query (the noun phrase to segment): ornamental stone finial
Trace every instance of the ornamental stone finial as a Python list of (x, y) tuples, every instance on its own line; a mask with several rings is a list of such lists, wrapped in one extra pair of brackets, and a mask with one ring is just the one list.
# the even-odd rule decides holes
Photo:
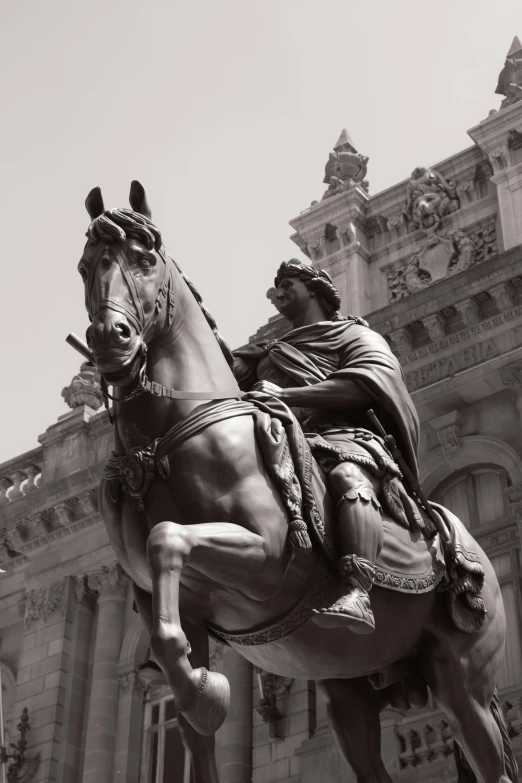
[(323, 196), (322, 200), (332, 197), (347, 190), (356, 184), (363, 184), (367, 171), (368, 157), (361, 155), (356, 149), (346, 129), (343, 129), (333, 151), (329, 154), (329, 158), (325, 168), (324, 182), (329, 185)]
[(79, 373), (74, 376), (69, 386), (65, 387), (62, 391), (62, 396), (69, 407), (73, 409), (85, 404), (94, 410), (98, 410), (102, 406), (103, 402), (99, 373), (93, 365), (88, 362), (84, 362), (81, 366)]
[(496, 93), (505, 96), (501, 104), (501, 109), (503, 109), (521, 100), (522, 100), (522, 45), (516, 35), (507, 54), (504, 67), (499, 76)]

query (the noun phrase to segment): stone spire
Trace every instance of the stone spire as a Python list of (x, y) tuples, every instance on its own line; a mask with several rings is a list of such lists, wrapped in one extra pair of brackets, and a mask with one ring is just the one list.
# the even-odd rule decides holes
[(62, 396), (69, 407), (73, 409), (85, 405), (94, 410), (98, 410), (102, 405), (103, 401), (100, 383), (100, 377), (95, 367), (90, 362), (84, 362), (81, 366), (79, 373), (74, 376), (69, 386), (65, 387), (62, 391)]
[(330, 186), (323, 196), (323, 200), (339, 194), (357, 184), (363, 184), (367, 171), (368, 157), (361, 155), (357, 150), (347, 130), (343, 129), (337, 142), (334, 147), (334, 152), (329, 153), (329, 158), (325, 168), (325, 176), (323, 181)]
[(347, 130), (348, 129), (343, 129), (337, 142), (334, 146), (334, 150), (338, 152), (341, 151), (345, 151), (356, 152), (356, 148)]
[(501, 104), (501, 109), (505, 108), (522, 99), (522, 45), (516, 35), (506, 56), (504, 67), (499, 76), (496, 93), (505, 96)]

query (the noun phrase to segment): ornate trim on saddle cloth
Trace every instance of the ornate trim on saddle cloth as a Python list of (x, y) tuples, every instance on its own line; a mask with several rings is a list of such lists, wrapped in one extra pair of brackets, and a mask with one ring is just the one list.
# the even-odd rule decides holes
[[(340, 586), (340, 576), (327, 567), (324, 562), (320, 562), (308, 589), (302, 600), (292, 609), (288, 615), (261, 629), (244, 632), (229, 632), (207, 623), (207, 629), (210, 635), (223, 642), (249, 646), (265, 644), (278, 640), (290, 634), (306, 623), (313, 616), (313, 611), (328, 606), (332, 599), (336, 584)], [(444, 567), (435, 564), (424, 576), (408, 577), (388, 572), (376, 566), (374, 586), (400, 592), (420, 594), (432, 591), (439, 585), (445, 573)]]

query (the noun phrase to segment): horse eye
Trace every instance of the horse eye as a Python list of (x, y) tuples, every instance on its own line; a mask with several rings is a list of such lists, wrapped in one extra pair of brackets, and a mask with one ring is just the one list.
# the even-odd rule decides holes
[(146, 257), (142, 257), (139, 262), (139, 264), (141, 268), (146, 270), (150, 269), (151, 265), (150, 260)]
[(82, 266), (79, 270), (79, 272), (84, 282), (86, 281), (88, 276), (87, 273), (86, 269), (83, 267)]

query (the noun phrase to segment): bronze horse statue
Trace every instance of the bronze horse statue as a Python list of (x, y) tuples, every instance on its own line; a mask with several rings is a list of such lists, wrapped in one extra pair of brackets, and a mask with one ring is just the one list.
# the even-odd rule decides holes
[(490, 783), (516, 781), (516, 766), (495, 691), (503, 652), (505, 620), (498, 582), (490, 562), (459, 521), (451, 517), (462, 542), (477, 553), (485, 576), (482, 597), (488, 614), (475, 633), (463, 633), (450, 622), (445, 594), (432, 590), (412, 595), (375, 586), (371, 597), (377, 626), (373, 634), (359, 635), (346, 628), (318, 628), (301, 610), (336, 580), (320, 547), (292, 548), (289, 544), (288, 513), (275, 480), (266, 468), (255, 435), (251, 403), (243, 400), (230, 365), (232, 357), (194, 286), (165, 251), (140, 183), (132, 182), (129, 209), (105, 210), (99, 187), (90, 192), (86, 204), (92, 221), (79, 269), (85, 284), (85, 302), (91, 321), (86, 338), (107, 390), (111, 385), (115, 451), (100, 487), (100, 509), (118, 560), (133, 582), (136, 604), (150, 634), (151, 648), (172, 690), (186, 748), (192, 757), (195, 783), (218, 783), (213, 734), (225, 718), (229, 695), (225, 677), (208, 670), (208, 631), (227, 641), (249, 660), (274, 674), (314, 680), (327, 701), (329, 719), (341, 751), (361, 783), (392, 781), (381, 760), (379, 712), (389, 704), (425, 704), (428, 690), (445, 713), (458, 743), (456, 757), (462, 781), (476, 779)]

